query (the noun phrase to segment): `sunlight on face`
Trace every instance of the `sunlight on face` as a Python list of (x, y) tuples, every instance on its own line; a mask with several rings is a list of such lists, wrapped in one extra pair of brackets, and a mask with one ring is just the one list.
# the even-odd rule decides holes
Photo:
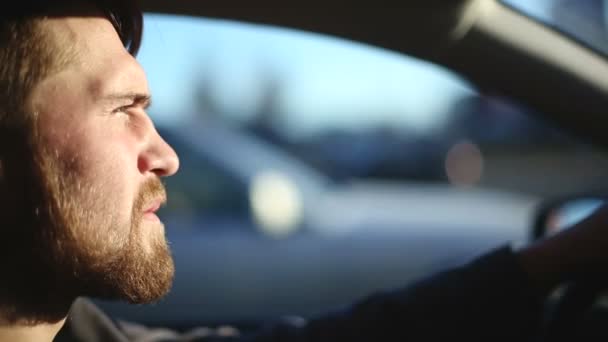
[(167, 197), (159, 177), (174, 174), (178, 166), (177, 157), (173, 151), (159, 136), (145, 111), (149, 92), (144, 72), (136, 61), (124, 48), (116, 32), (108, 20), (98, 17), (49, 19), (46, 25), (55, 35), (59, 42), (69, 40), (75, 48), (75, 60), (62, 70), (38, 84), (32, 96), (32, 107), (38, 115), (38, 162), (45, 192), (48, 197), (46, 205), (40, 212), (48, 214), (47, 229), (52, 230), (49, 249), (65, 282), (72, 283), (79, 295), (119, 298), (138, 303), (156, 300), (169, 290), (174, 273), (173, 264), (164, 235), (164, 227), (154, 213)]

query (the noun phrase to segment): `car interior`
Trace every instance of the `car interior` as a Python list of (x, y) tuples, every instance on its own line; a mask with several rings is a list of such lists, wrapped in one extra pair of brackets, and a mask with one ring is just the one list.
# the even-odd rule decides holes
[[(334, 39), (390, 53), (398, 59), (415, 59), (456, 75), (482, 95), (502, 99), (523, 108), (524, 117), (546, 123), (549, 132), (558, 131), (559, 138), (533, 129), (530, 134), (544, 147), (532, 154), (521, 137), (512, 138), (518, 143), (500, 163), (486, 165), (484, 171), (493, 171), (509, 180), (497, 181), (501, 190), (456, 182), (438, 187), (433, 181), (450, 179), (450, 169), (444, 170), (444, 155), (447, 150), (466, 157), (468, 171), (479, 154), (492, 150), (504, 153), (501, 144), (477, 147), (474, 143), (444, 146), (433, 140), (416, 140), (413, 150), (395, 155), (420, 153), (432, 167), (411, 171), (422, 162), (385, 164), (382, 174), (359, 170), (355, 177), (342, 177), (339, 169), (327, 173), (326, 160), (339, 160), (352, 166), (364, 152), (358, 151), (347, 161), (347, 151), (356, 149), (352, 140), (344, 140), (348, 148), (330, 150), (340, 142), (338, 134), (316, 144), (327, 149), (305, 149), (295, 143), (291, 152), (312, 162), (312, 168), (274, 147), (281, 137), (263, 130), (244, 132), (208, 118), (203, 124), (186, 120), (179, 125), (159, 126), (159, 131), (181, 156), (183, 177), (167, 181), (169, 200), (164, 219), (178, 269), (172, 293), (156, 305), (136, 306), (102, 301), (98, 303), (113, 317), (184, 331), (199, 326), (234, 325), (244, 330), (254, 329), (277, 317), (312, 316), (348, 303), (378, 289), (406, 285), (431, 273), (459, 264), (501, 243), (529, 243), (563, 229), (592, 212), (606, 199), (608, 128), (608, 54), (601, 43), (608, 47), (608, 14), (604, 15), (598, 44), (576, 35), (578, 26), (565, 27), (532, 14), (532, 3), (572, 13), (608, 13), (606, 1), (416, 0), (397, 6), (298, 5), (275, 1), (255, 2), (175, 1), (141, 0), (146, 19), (144, 35), (161, 35), (161, 49), (179, 38), (163, 31), (162, 19), (209, 20), (211, 24), (243, 25), (241, 30), (276, 29)], [(599, 282), (565, 285), (547, 302), (547, 341), (572, 336), (592, 340), (608, 336), (602, 325), (607, 320), (608, 307)], [(199, 35), (184, 37), (183, 50), (172, 53), (197, 56)], [(146, 72), (156, 68), (169, 73), (177, 66), (152, 64), (152, 57), (142, 56)], [(217, 100), (200, 95), (199, 101), (218, 112)], [(405, 219), (398, 215), (409, 210), (427, 218)], [(519, 162), (543, 166), (528, 174)], [(225, 63), (239, 75), (239, 59)], [(421, 101), (430, 106), (442, 90)], [(393, 145), (381, 145), (377, 151), (395, 152)], [(351, 180), (383, 180), (381, 186)], [(213, 208), (209, 215), (200, 214), (199, 205)], [(209, 63), (209, 59), (195, 57), (192, 65)], [(266, 86), (279, 88), (286, 84), (267, 82)], [(584, 30), (589, 18), (576, 22)], [(214, 94), (214, 89), (204, 88), (200, 94)], [(260, 112), (275, 110), (272, 102)], [(272, 55), (272, 47), (259, 50)], [(213, 39), (212, 26), (205, 26)], [(234, 101), (241, 101), (232, 88)], [(417, 225), (425, 229), (406, 229)]]

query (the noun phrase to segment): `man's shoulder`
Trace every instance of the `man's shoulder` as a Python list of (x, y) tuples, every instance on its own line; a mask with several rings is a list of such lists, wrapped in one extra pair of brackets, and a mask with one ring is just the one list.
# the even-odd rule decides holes
[(108, 316), (96, 305), (90, 300), (86, 298), (78, 298), (72, 305), (65, 324), (54, 341), (58, 342), (87, 341), (93, 342), (100, 341), (118, 342), (129, 341), (128, 337), (122, 332), (118, 324)]
[(111, 318), (106, 314), (92, 301), (86, 298), (79, 298), (73, 304), (65, 324), (56, 338), (54, 342), (113, 342), (146, 341), (152, 342), (171, 341), (232, 341), (238, 339), (238, 331), (230, 327), (223, 327), (216, 329), (201, 327), (182, 333), (161, 327), (157, 328)]

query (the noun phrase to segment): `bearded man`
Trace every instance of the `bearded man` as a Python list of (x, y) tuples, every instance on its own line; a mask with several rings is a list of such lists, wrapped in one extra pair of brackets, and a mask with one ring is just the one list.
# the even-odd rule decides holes
[(350, 307), (306, 322), (281, 322), (251, 334), (238, 336), (236, 332), (200, 330), (183, 334), (112, 321), (84, 297), (124, 300), (133, 303), (153, 303), (169, 291), (175, 271), (161, 222), (154, 212), (167, 200), (161, 178), (176, 173), (179, 162), (175, 153), (158, 134), (146, 112), (151, 96), (144, 71), (134, 57), (141, 42), (142, 14), (130, 0), (52, 1), (21, 0), (14, 9), (2, 11), (0, 26), (0, 220), (2, 228), (0, 255), (0, 341), (129, 341), (177, 340), (308, 341), (377, 341), (404, 340), (422, 334), (426, 340), (451, 339), (519, 339), (535, 335), (540, 326), (543, 300), (557, 285), (588, 269), (603, 269), (608, 264), (606, 224), (607, 210), (603, 209), (575, 228), (539, 243), (516, 250), (506, 247), (496, 249), (461, 267), (437, 274), (402, 289), (371, 295)]

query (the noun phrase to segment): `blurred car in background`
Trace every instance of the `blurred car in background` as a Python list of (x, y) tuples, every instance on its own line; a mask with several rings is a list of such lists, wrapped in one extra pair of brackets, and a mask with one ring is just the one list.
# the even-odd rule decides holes
[[(336, 236), (355, 232), (371, 234), (395, 233), (408, 235), (412, 233), (439, 234), (455, 232), (453, 226), (480, 234), (500, 235), (523, 238), (525, 231), (518, 227), (525, 226), (537, 198), (532, 195), (514, 194), (486, 189), (464, 188), (456, 190), (448, 184), (369, 179), (351, 179), (347, 181), (335, 181), (277, 146), (269, 143), (248, 132), (211, 120), (192, 120), (178, 130), (160, 127), (159, 132), (181, 155), (181, 168), (179, 176), (169, 178), (166, 182), (171, 201), (161, 212), (164, 221), (172, 230), (193, 231), (214, 234), (224, 234), (230, 232), (249, 232), (277, 238), (284, 238), (296, 233)], [(472, 207), (485, 215), (469, 215)], [(441, 231), (442, 226), (452, 231)]]

